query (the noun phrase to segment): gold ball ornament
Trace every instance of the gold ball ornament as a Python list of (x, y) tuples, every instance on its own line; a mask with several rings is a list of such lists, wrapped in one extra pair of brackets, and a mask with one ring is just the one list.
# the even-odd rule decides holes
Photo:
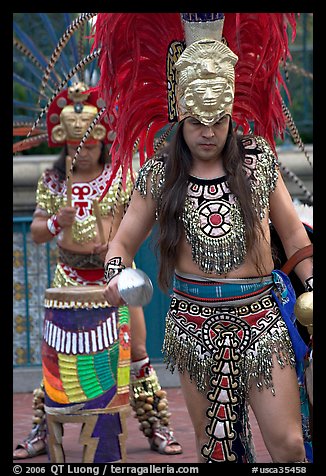
[(312, 335), (313, 333), (313, 292), (305, 292), (298, 297), (295, 304), (294, 308), (294, 312), (299, 322), (303, 325), (307, 327), (308, 332)]

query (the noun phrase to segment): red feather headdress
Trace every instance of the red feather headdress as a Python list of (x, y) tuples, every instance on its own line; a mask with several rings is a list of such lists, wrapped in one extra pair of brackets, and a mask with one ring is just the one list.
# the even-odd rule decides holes
[(296, 26), (295, 13), (226, 13), (225, 18), (223, 33), (229, 47), (239, 58), (235, 68), (235, 96), (233, 113), (232, 117), (237, 126), (241, 126), (246, 134), (252, 122), (254, 134), (263, 136), (274, 149), (276, 136), (282, 138), (286, 126), (282, 108), (281, 88), (283, 88), (290, 97), (280, 71), (280, 63), (285, 63), (290, 54), (288, 47), (288, 25), (292, 26), (292, 42), (295, 38)]
[[(115, 132), (116, 136), (111, 149), (114, 168), (122, 166), (124, 182), (128, 168), (132, 168), (132, 157), (137, 144), (140, 156), (140, 166), (154, 151), (154, 139), (158, 131), (169, 124), (168, 96), (171, 83), (167, 78), (169, 49), (175, 42), (185, 46), (185, 37), (180, 13), (99, 13), (96, 18), (93, 48), (101, 48), (99, 60), (101, 75), (98, 85), (100, 96), (104, 99), (112, 128)], [(292, 27), (292, 41), (295, 36), (296, 22), (294, 13), (225, 13), (223, 34), (228, 46), (239, 58), (235, 68), (235, 95), (232, 119), (237, 127), (242, 127), (245, 133), (252, 129), (254, 133), (263, 136), (274, 148), (276, 136), (282, 137), (286, 126), (282, 110), (281, 87), (286, 88), (280, 72), (280, 62), (285, 62), (289, 56), (288, 41), (288, 26)]]

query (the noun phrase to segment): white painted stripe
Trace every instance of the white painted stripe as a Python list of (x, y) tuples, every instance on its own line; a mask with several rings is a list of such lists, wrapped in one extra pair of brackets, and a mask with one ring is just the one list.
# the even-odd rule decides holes
[(91, 330), (91, 334), (92, 348), (92, 352), (95, 352), (99, 349), (97, 349), (96, 332), (93, 330)]
[(60, 350), (61, 338), (61, 333), (62, 331), (59, 327), (57, 330), (57, 336), (55, 348), (57, 352), (58, 351)]
[(85, 353), (90, 353), (90, 348), (89, 333), (85, 331), (84, 333), (85, 341)]
[(63, 352), (64, 354), (65, 349), (66, 333), (66, 331), (64, 330), (62, 330), (61, 348), (60, 350), (62, 354)]
[(118, 337), (116, 323), (116, 314), (114, 311), (112, 314), (112, 324), (113, 328), (114, 340), (117, 340)]
[(71, 348), (71, 332), (67, 332), (66, 337), (66, 347), (65, 352), (66, 354), (70, 354)]
[(107, 325), (109, 340), (110, 344), (112, 344), (114, 340), (113, 337), (112, 333), (111, 320), (112, 322), (111, 316), (107, 321)]
[(50, 344), (51, 342), (53, 329), (53, 325), (51, 321), (49, 328), (48, 343)]
[(97, 336), (98, 348), (99, 350), (103, 350), (103, 343), (102, 330), (101, 326), (97, 326)]
[(83, 354), (84, 352), (84, 347), (83, 334), (84, 333), (80, 332), (78, 334), (78, 353)]
[(73, 332), (72, 335), (72, 351), (71, 349), (72, 354), (77, 354), (77, 333)]
[(107, 331), (106, 322), (105, 322), (102, 324), (103, 336), (105, 348), (108, 348), (109, 346), (108, 336)]
[(54, 325), (53, 327), (53, 331), (52, 335), (51, 344), (50, 342), (51, 347), (55, 347), (56, 339), (57, 331), (58, 327)]
[(58, 352), (69, 354), (81, 354), (93, 352), (107, 348), (118, 338), (118, 334), (115, 319), (117, 314), (113, 313), (111, 317), (101, 324), (97, 326), (95, 330), (80, 332), (74, 332), (66, 331), (55, 325), (50, 321), (46, 321), (44, 327), (44, 333), (43, 337), (46, 342)]
[(49, 321), (46, 321), (44, 331), (44, 338), (46, 342), (48, 342), (49, 326), (50, 322), (49, 324)]

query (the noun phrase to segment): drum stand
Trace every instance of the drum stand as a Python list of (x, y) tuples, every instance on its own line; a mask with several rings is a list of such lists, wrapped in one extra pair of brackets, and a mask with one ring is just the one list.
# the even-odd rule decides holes
[(65, 463), (65, 455), (62, 443), (63, 431), (63, 427), (64, 423), (81, 423), (82, 426), (80, 434), (79, 443), (84, 446), (83, 451), (82, 463), (102, 463), (107, 462), (126, 463), (126, 446), (127, 430), (126, 419), (130, 413), (130, 408), (124, 408), (114, 413), (92, 413), (85, 415), (59, 414), (47, 413), (46, 417), (47, 421), (47, 436), (49, 456), (51, 462), (56, 463)]

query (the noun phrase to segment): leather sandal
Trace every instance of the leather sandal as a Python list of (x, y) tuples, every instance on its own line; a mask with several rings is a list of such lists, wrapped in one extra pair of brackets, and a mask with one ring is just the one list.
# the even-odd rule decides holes
[[(15, 460), (32, 458), (40, 455), (47, 454), (47, 449), (45, 439), (45, 435), (44, 431), (40, 431), (39, 426), (36, 426), (31, 432), (29, 436), (21, 443), (17, 445), (13, 454), (13, 459)], [(25, 455), (19, 455), (15, 454), (15, 451), (21, 449), (25, 450), (27, 454)], [(43, 444), (38, 450), (35, 446), (40, 440)]]
[[(150, 446), (151, 450), (156, 451), (161, 454), (169, 455), (172, 456), (178, 454), (182, 454), (183, 451), (181, 446), (175, 438), (172, 431), (168, 427), (164, 426), (160, 426), (153, 431), (153, 436), (149, 438)], [(166, 451), (166, 448), (170, 448), (174, 446), (180, 446), (180, 449), (173, 451)], [(157, 443), (157, 439), (161, 439), (159, 443)]]

